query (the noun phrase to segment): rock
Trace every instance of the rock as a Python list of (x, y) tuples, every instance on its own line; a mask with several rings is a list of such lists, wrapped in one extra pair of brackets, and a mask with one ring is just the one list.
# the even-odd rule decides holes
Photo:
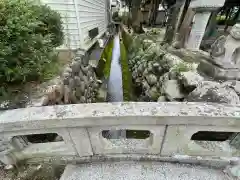
[(155, 86), (151, 87), (146, 93), (151, 99), (151, 100), (156, 101), (157, 101), (157, 100), (160, 95), (160, 93)]
[(41, 102), (40, 100), (39, 106), (47, 106), (49, 103), (49, 99), (47, 95), (46, 94), (43, 98), (42, 96)]
[(196, 86), (204, 80), (205, 79), (196, 72), (190, 71), (187, 72), (180, 72), (180, 74), (179, 78), (181, 82), (184, 86), (185, 87), (194, 87), (192, 88), (198, 87)]
[(81, 64), (80, 63), (82, 62), (77, 61), (73, 61), (71, 65), (72, 71), (74, 75), (78, 74), (79, 73)]
[(145, 69), (142, 75), (146, 77), (148, 75), (148, 71), (149, 70)]
[(148, 72), (153, 72), (153, 66), (152, 62), (148, 62), (148, 67), (147, 68)]
[(86, 102), (86, 98), (83, 96), (81, 96), (80, 101), (81, 103), (85, 103)]
[(167, 63), (168, 67), (169, 68), (170, 68), (181, 63), (183, 63), (183, 60), (177, 56), (174, 55), (170, 53), (168, 53), (164, 55), (163, 58), (163, 62), (166, 63)]
[(240, 40), (240, 24), (235, 24), (232, 28), (230, 32), (230, 34), (234, 39), (239, 40)]
[(64, 69), (64, 73), (68, 73), (71, 74), (72, 72), (72, 68), (71, 67), (67, 67)]
[(165, 81), (170, 80), (169, 73), (169, 72), (165, 73), (164, 75), (160, 76), (159, 80), (160, 84), (163, 84)]
[(62, 84), (58, 84), (60, 85), (55, 86), (56, 102), (60, 103), (62, 101), (64, 94), (64, 85)]
[(97, 93), (97, 101), (101, 102), (105, 102), (107, 97), (107, 92), (102, 88), (100, 88)]
[(144, 65), (142, 64), (141, 63), (138, 67), (138, 72), (143, 73), (144, 69)]
[(87, 103), (92, 103), (92, 101), (89, 97), (87, 100)]
[(225, 48), (224, 46), (226, 42), (226, 37), (224, 36), (220, 36), (211, 46), (210, 55), (214, 57), (217, 57), (223, 55), (225, 52)]
[(230, 88), (234, 89), (234, 91), (238, 94), (236, 95), (240, 96), (240, 81), (236, 81), (232, 80), (233, 81), (227, 81), (223, 83), (222, 84), (223, 88), (225, 86), (231, 87)]
[(80, 87), (80, 91), (83, 93), (85, 90), (86, 85), (85, 85), (84, 81), (81, 81)]
[(74, 58), (74, 61), (81, 61), (82, 63), (82, 58), (79, 56), (78, 56)]
[(82, 80), (82, 78), (84, 75), (82, 71), (80, 70), (78, 74), (78, 75)]
[(66, 72), (65, 71), (62, 75), (62, 77), (64, 85), (68, 85), (69, 84), (69, 80), (71, 76), (70, 73)]
[(81, 86), (81, 81), (80, 77), (76, 76), (75, 75), (74, 80), (75, 86)]
[(151, 74), (150, 74), (146, 76), (146, 79), (149, 85), (153, 85), (157, 83), (157, 77), (155, 75)]
[(88, 72), (88, 67), (81, 66), (82, 71), (86, 76)]
[(73, 89), (75, 85), (74, 80), (75, 79), (71, 78), (70, 77), (68, 87), (71, 89)]
[(169, 73), (168, 71), (168, 76), (170, 80), (177, 80), (179, 76), (179, 72), (171, 71)]
[(70, 100), (71, 104), (77, 104), (78, 102), (78, 100), (76, 96), (76, 91), (75, 90), (71, 92), (73, 93), (70, 94)]
[(157, 101), (158, 102), (166, 102), (166, 100), (165, 96), (160, 96)]
[(150, 89), (150, 87), (146, 80), (143, 80), (142, 83), (143, 90), (145, 90), (145, 91)]
[(81, 97), (83, 93), (82, 92), (82, 88), (80, 87), (76, 87), (75, 94), (75, 95), (79, 100), (80, 98)]
[(186, 99), (187, 101), (192, 102), (208, 102), (225, 103), (232, 104), (234, 105), (239, 103), (239, 98), (236, 92), (231, 88), (227, 86), (223, 86), (219, 83), (211, 81), (205, 81), (201, 83), (200, 83), (194, 91), (190, 93)]
[(88, 83), (88, 79), (87, 76), (83, 76), (82, 79), (86, 85)]
[(134, 79), (136, 79), (138, 75), (136, 68), (132, 73), (133, 80)]
[(65, 104), (68, 104), (70, 101), (70, 95), (71, 91), (69, 87), (66, 85), (64, 85), (64, 100), (63, 100)]
[(185, 97), (184, 96), (182, 93), (181, 93), (179, 85), (177, 80), (168, 80), (163, 83), (162, 91), (170, 101), (179, 100)]

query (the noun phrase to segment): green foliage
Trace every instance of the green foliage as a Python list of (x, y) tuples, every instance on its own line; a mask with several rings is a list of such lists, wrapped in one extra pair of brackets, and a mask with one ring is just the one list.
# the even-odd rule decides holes
[(55, 48), (56, 47), (62, 45), (64, 38), (62, 22), (60, 14), (58, 12), (51, 10), (51, 8), (45, 5), (41, 5), (39, 6), (35, 6), (35, 12), (39, 18), (38, 20), (39, 20), (44, 23), (43, 24), (37, 28), (36, 32), (39, 33), (40, 33), (44, 36), (51, 34), (51, 42)]
[(121, 29), (122, 37), (124, 45), (125, 46), (127, 50), (129, 50), (131, 45), (133, 42), (133, 40), (131, 36), (130, 37), (130, 33), (129, 35), (122, 27)]
[(112, 37), (108, 42), (103, 51), (101, 55), (101, 57), (99, 61), (98, 68), (97, 66), (96, 72), (98, 76), (98, 77), (103, 78), (101, 77), (105, 77), (105, 79), (108, 79), (110, 75), (111, 62), (112, 58), (112, 54), (114, 42), (114, 40)]
[(121, 58), (120, 56), (121, 62), (122, 74), (123, 90), (123, 97), (124, 101), (131, 101), (132, 99), (132, 76), (130, 72), (128, 62), (127, 55), (127, 51), (125, 47), (123, 42), (120, 42), (120, 52)]
[(112, 19), (117, 22), (121, 21), (121, 17), (119, 16), (118, 12), (114, 12), (112, 16)]
[(194, 70), (194, 66), (192, 64), (188, 63), (187, 63), (182, 62), (174, 66), (169, 70), (172, 72), (177, 72), (177, 73), (190, 71), (193, 70)]
[[(0, 65), (0, 80), (1, 84), (6, 83), (13, 83), (25, 82), (31, 80), (36, 80), (43, 75), (47, 65), (52, 62), (52, 56), (53, 44), (58, 44), (61, 42), (58, 40), (53, 42), (53, 37), (57, 35), (50, 32), (56, 32), (53, 27), (54, 25), (52, 20), (51, 26), (46, 26), (44, 19), (40, 14), (40, 8), (46, 9), (44, 6), (37, 6), (26, 0), (0, 0)], [(43, 33), (42, 29), (45, 29), (45, 32)], [(55, 19), (45, 15), (51, 19)], [(56, 14), (53, 11), (52, 14)]]

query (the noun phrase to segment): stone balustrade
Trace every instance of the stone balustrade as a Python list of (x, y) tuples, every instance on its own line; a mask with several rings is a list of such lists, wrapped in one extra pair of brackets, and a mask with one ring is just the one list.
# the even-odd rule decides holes
[[(185, 103), (114, 103), (80, 104), (51, 106), (35, 107), (5, 111), (0, 113), (0, 160), (5, 164), (15, 164), (21, 161), (26, 160), (30, 162), (55, 160), (71, 162), (78, 160), (81, 161), (91, 161), (94, 159), (103, 160), (107, 158), (136, 158), (156, 160), (177, 159), (193, 159), (198, 160), (202, 159), (216, 161), (223, 161), (229, 163), (240, 159), (236, 158), (240, 156), (238, 132), (240, 132), (240, 106), (233, 106), (225, 104)], [(28, 136), (34, 134), (47, 134), (49, 133), (55, 133), (62, 137), (63, 141), (43, 142), (37, 143), (30, 142)], [(113, 131), (126, 130), (127, 138), (109, 138), (108, 133), (109, 130)], [(234, 141), (230, 140), (233, 135), (235, 135)]]

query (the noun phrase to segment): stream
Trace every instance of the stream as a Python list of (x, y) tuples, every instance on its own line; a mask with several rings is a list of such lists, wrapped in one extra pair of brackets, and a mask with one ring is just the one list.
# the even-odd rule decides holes
[[(122, 71), (120, 61), (120, 42), (119, 35), (116, 35), (114, 38), (114, 44), (113, 48), (111, 65), (110, 74), (108, 82), (108, 94), (107, 96), (108, 102), (123, 102), (123, 97), (122, 78)], [(108, 135), (107, 135), (109, 139), (119, 139), (119, 137), (124, 138), (126, 138), (126, 130), (123, 130), (113, 129), (109, 131), (108, 130)]]

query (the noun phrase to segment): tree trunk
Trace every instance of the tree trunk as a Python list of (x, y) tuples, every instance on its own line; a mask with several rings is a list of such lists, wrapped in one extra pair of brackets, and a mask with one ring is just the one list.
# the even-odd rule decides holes
[(141, 0), (134, 0), (132, 4), (132, 9), (131, 7), (132, 11), (131, 10), (132, 14), (131, 12), (132, 16), (132, 27), (134, 32), (137, 33), (142, 33), (144, 32), (142, 27), (143, 15), (140, 8)]
[(178, 42), (179, 40), (179, 45), (181, 48), (185, 46), (184, 45), (189, 36), (191, 30), (191, 26), (195, 13), (191, 8), (188, 8), (187, 12), (186, 13), (185, 17), (180, 28), (179, 33), (179, 37)]
[(152, 25), (155, 25), (156, 23), (156, 17), (157, 19), (159, 4), (163, 1), (161, 0), (154, 0), (153, 12), (152, 10), (153, 14), (152, 19)]
[(231, 13), (231, 8), (228, 8), (226, 12), (225, 26), (224, 31), (226, 32), (228, 28), (228, 23), (229, 17)]
[(236, 24), (239, 18), (240, 12), (240, 7), (239, 7), (237, 12), (234, 17), (233, 22), (234, 20), (234, 24)]
[[(170, 44), (173, 42), (175, 36), (174, 36), (176, 32), (177, 25), (178, 23), (179, 14), (182, 12), (180, 7), (182, 6), (183, 2), (185, 2), (185, 0), (180, 0), (182, 1), (177, 1), (177, 3), (173, 6), (170, 8), (169, 13), (167, 25), (166, 31), (164, 39), (164, 42)], [(176, 18), (177, 16), (178, 18)]]
[(133, 7), (132, 10), (132, 23), (133, 31), (136, 33), (142, 33), (144, 32), (142, 26), (143, 17), (142, 17), (143, 15), (140, 9), (140, 8)]

